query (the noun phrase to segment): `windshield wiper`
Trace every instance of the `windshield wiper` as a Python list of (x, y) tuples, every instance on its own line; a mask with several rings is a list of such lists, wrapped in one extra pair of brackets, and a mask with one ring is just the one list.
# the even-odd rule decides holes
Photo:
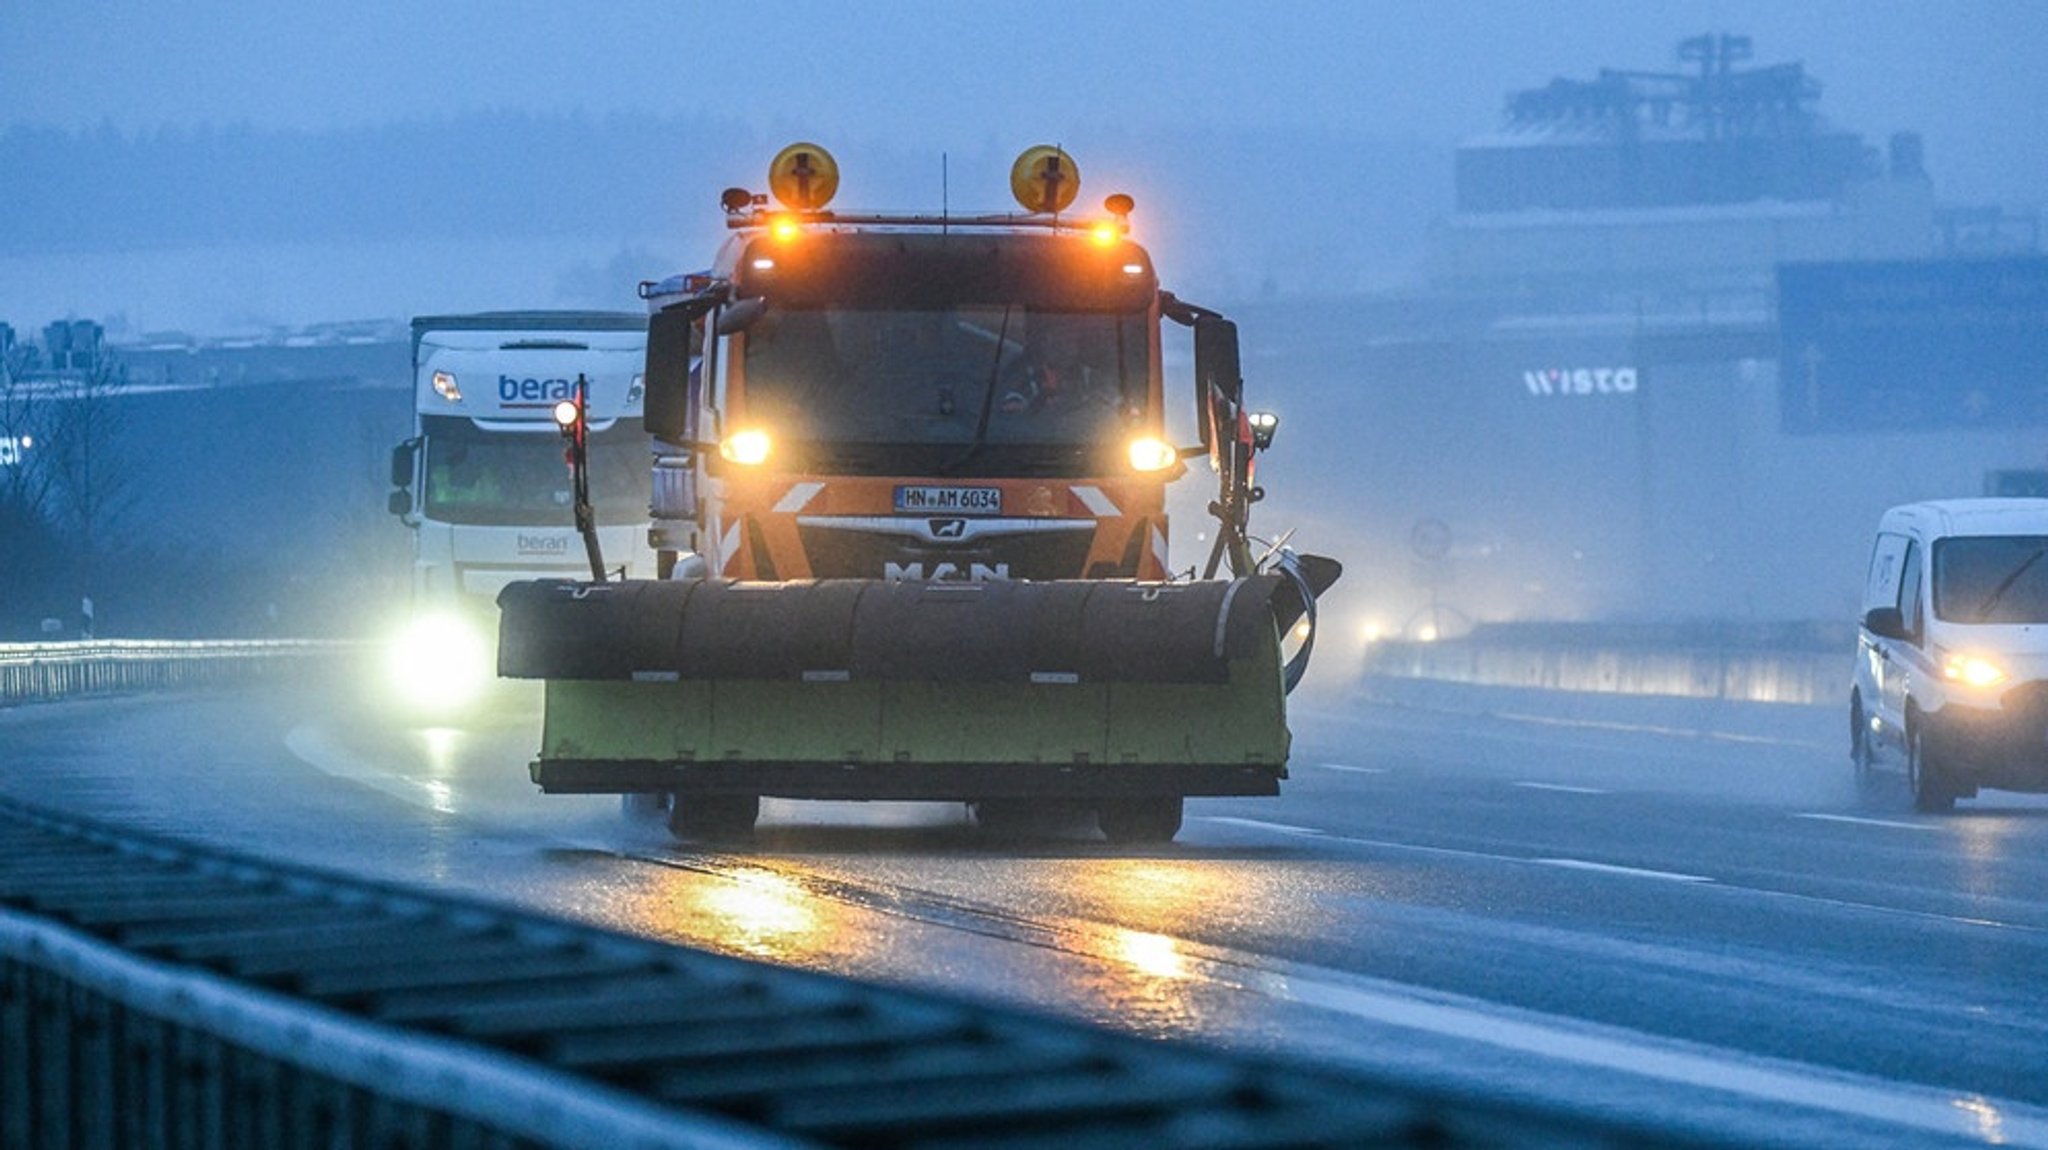
[(1000, 378), (1008, 328), (1014, 305), (1006, 303), (995, 342), (995, 352), (978, 418), (974, 440), (961, 455), (943, 465), (938, 474), (950, 475), (977, 455), (985, 444)]
[(1986, 621), (1990, 612), (2024, 574), (2048, 553), (2048, 546), (2037, 549), (2018, 565), (1989, 593), (1978, 607), (1975, 613), (1976, 621), (1981, 622)]

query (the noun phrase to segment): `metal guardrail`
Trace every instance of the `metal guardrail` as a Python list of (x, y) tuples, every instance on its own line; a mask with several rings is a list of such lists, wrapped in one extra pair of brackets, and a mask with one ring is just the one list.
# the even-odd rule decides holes
[(360, 644), (320, 640), (178, 641), (106, 640), (32, 644), (0, 644), (0, 705), (16, 702), (50, 700), (78, 694), (169, 688), (228, 682), (275, 666), (281, 661), (300, 661), (356, 649)]
[(1853, 628), (1845, 638), (1829, 631), (1802, 629), (1782, 634), (1733, 632), (1736, 641), (1717, 645), (1691, 629), (1551, 625), (1530, 627), (1483, 627), (1464, 637), (1431, 642), (1407, 640), (1375, 642), (1367, 651), (1363, 672), (1369, 677), (1434, 680), (1481, 686), (1572, 692), (1809, 705), (1846, 703), (1854, 648)]
[(1028, 1148), (1146, 1147), (1596, 1147), (1675, 1144), (1687, 1140), (1537, 1112), (1403, 1092), (1341, 1071), (1267, 1062), (717, 956), (498, 909), (138, 838), (0, 801), (0, 1144), (11, 1148), (186, 1147), (691, 1147)]

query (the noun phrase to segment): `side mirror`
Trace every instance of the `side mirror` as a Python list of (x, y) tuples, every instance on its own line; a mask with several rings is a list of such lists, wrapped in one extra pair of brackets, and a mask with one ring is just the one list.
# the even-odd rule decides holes
[(403, 441), (394, 447), (391, 458), (390, 482), (394, 488), (408, 488), (413, 484), (416, 467), (417, 455), (421, 440), (416, 437)]
[(409, 514), (412, 509), (412, 497), (408, 490), (401, 489), (392, 491), (389, 495), (387, 502), (387, 508), (390, 514), (401, 517)]
[(1872, 609), (1864, 616), (1863, 627), (1872, 634), (1881, 638), (1897, 640), (1909, 640), (1911, 636), (1907, 628), (1901, 611), (1897, 607), (1887, 606)]
[(1234, 417), (1243, 393), (1237, 329), (1233, 322), (1217, 316), (1201, 315), (1194, 322), (1194, 357), (1197, 395), (1197, 425), (1201, 430), (1204, 447), (1211, 446), (1212, 424), (1220, 422), (1219, 416)]
[(767, 310), (767, 300), (763, 297), (751, 297), (729, 303), (719, 311), (715, 326), (717, 334), (722, 336), (744, 331), (755, 323)]
[(643, 416), (646, 428), (655, 438), (672, 443), (686, 443), (690, 438), (691, 411), (694, 398), (690, 393), (690, 382), (695, 321), (702, 313), (685, 306), (673, 306), (655, 313), (650, 319), (646, 352)]

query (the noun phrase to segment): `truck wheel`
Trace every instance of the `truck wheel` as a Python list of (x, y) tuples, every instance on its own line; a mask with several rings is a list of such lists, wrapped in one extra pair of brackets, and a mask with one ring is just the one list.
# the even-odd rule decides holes
[(1097, 811), (1098, 823), (1105, 837), (1112, 843), (1166, 843), (1173, 839), (1182, 825), (1184, 801), (1180, 795), (1168, 796), (1152, 796), (1107, 800), (1100, 804)]
[(650, 821), (666, 817), (672, 806), (672, 796), (662, 792), (649, 793), (628, 793), (620, 796), (622, 813), (629, 821)]
[(711, 840), (744, 838), (752, 833), (758, 816), (760, 799), (757, 795), (719, 795), (677, 795), (669, 812), (669, 827), (673, 834), (682, 839)]
[(976, 828), (985, 835), (1000, 838), (1022, 837), (1039, 828), (1038, 812), (1030, 801), (1014, 799), (975, 800), (967, 805)]
[(1937, 758), (1929, 758), (1923, 721), (1909, 724), (1907, 736), (1907, 774), (1915, 809), (1922, 812), (1937, 813), (1952, 811), (1958, 794), (1947, 778)]

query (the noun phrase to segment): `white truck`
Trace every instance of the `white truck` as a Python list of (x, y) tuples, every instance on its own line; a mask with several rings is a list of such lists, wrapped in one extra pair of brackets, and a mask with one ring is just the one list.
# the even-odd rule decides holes
[(508, 311), (415, 317), (411, 326), (414, 408), (412, 432), (392, 453), (389, 510), (414, 531), (411, 618), (392, 650), (393, 685), (404, 700), (436, 709), (472, 699), (493, 674), (496, 595), (509, 582), (555, 576), (590, 579), (592, 561), (575, 525), (572, 478), (553, 408), (584, 385), (588, 425), (588, 478), (602, 563), (612, 576), (652, 577), (653, 555), (649, 548), (649, 442), (641, 417), (647, 317), (635, 312)]

